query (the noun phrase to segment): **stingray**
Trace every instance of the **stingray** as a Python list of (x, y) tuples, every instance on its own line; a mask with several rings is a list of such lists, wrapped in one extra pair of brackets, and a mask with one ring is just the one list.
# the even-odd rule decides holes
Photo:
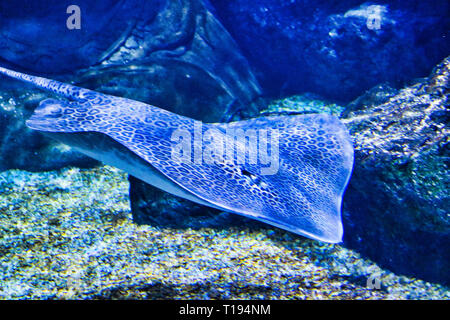
[[(343, 229), (341, 218), (341, 204), (343, 195), (351, 174), (353, 163), (353, 147), (347, 129), (336, 117), (326, 114), (284, 115), (264, 117), (227, 123), (205, 123), (169, 112), (157, 107), (129, 99), (105, 94), (52, 80), (0, 68), (0, 73), (35, 85), (65, 98), (43, 100), (26, 123), (29, 128), (40, 131), (95, 159), (123, 170), (141, 180), (165, 191), (200, 204), (245, 216), (313, 239), (334, 243), (342, 241)], [(242, 141), (228, 132), (255, 133), (260, 142), (265, 142), (265, 156), (255, 160), (251, 157), (259, 150), (250, 147), (251, 134)], [(229, 158), (216, 150), (223, 150), (224, 146), (235, 146)], [(198, 136), (204, 139), (189, 141), (188, 138)], [(274, 163), (269, 163), (269, 154), (274, 156)], [(193, 155), (198, 156), (190, 161)], [(179, 143), (185, 138), (184, 144)]]

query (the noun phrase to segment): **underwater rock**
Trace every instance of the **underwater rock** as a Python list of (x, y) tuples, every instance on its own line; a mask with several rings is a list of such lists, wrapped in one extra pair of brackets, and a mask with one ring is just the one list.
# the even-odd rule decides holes
[(140, 0), (118, 2), (109, 0), (97, 1), (76, 1), (80, 8), (81, 30), (70, 30), (66, 25), (69, 14), (66, 13), (67, 9), (74, 2), (67, 0), (56, 0), (36, 1), (18, 0), (13, 2), (4, 1), (0, 2), (0, 55), (3, 66), (20, 67), (27, 71), (42, 74), (60, 74), (88, 67), (99, 63), (107, 57), (117, 48), (121, 45), (123, 39), (135, 23), (141, 13), (148, 15), (149, 19), (156, 14), (159, 2), (152, 7), (143, 5), (146, 1)]
[(396, 96), (390, 98), (387, 102), (349, 113), (348, 117), (343, 120), (349, 128), (354, 139), (355, 155), (355, 163), (352, 178), (345, 194), (343, 215), (345, 232), (344, 243), (348, 246), (355, 249), (385, 267), (402, 274), (410, 275), (430, 281), (450, 285), (450, 220), (448, 214), (450, 203), (448, 188), (450, 182), (449, 163), (449, 92), (450, 56), (436, 67), (429, 78), (419, 83), (401, 90)]
[[(80, 86), (86, 86), (110, 94), (127, 95), (180, 114), (189, 112), (190, 117), (197, 115), (214, 118), (226, 111), (251, 114), (251, 102), (260, 95), (260, 88), (245, 59), (229, 34), (204, 4), (202, 0), (192, 0), (172, 1), (164, 0), (148, 2), (140, 0), (120, 1), (104, 0), (92, 5), (91, 1), (77, 1), (81, 14), (81, 30), (71, 30), (66, 27), (66, 19), (70, 16), (65, 12), (71, 1), (47, 1), (45, 5), (20, 0), (12, 5), (4, 3), (0, 4), (0, 56), (3, 66), (24, 71), (50, 77), (77, 71), (82, 77), (78, 79)], [(82, 70), (93, 66), (97, 66), (89, 70)]]
[[(252, 117), (260, 110), (257, 99), (261, 94), (261, 89), (246, 60), (241, 53), (237, 45), (223, 26), (200, 0), (184, 0), (175, 2), (171, 1), (163, 1), (155, 15), (143, 14), (123, 40), (123, 45), (110, 54), (99, 66), (81, 75), (80, 86), (88, 86), (102, 92), (127, 97), (157, 106), (182, 115), (204, 121), (227, 121), (234, 117)], [(146, 3), (145, 7), (150, 6), (154, 10), (154, 4)]]
[(379, 83), (390, 82), (399, 87), (403, 87), (403, 82), (412, 78), (426, 76), (434, 66), (450, 53), (449, 30), (448, 12), (450, 8), (448, 0), (428, 1), (415, 0), (411, 1), (363, 1), (357, 0), (331, 1), (321, 1), (299, 0), (294, 1), (274, 0), (249, 1), (243, 0), (211, 0), (221, 21), (231, 34), (257, 72), (258, 79), (266, 92), (292, 94), (308, 91), (322, 95), (327, 98), (333, 98), (348, 102)]
[(349, 112), (354, 112), (385, 103), (392, 97), (398, 94), (398, 90), (392, 87), (387, 84), (381, 84), (374, 87), (367, 91), (362, 95), (347, 105), (345, 109), (341, 114), (342, 117), (346, 117), (351, 113)]

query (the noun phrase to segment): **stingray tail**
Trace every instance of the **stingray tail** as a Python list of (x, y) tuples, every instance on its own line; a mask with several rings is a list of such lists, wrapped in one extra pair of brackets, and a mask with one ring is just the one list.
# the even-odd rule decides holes
[(1, 67), (0, 68), (0, 73), (5, 75), (34, 85), (39, 88), (59, 94), (71, 99), (77, 100), (82, 98), (92, 90), (82, 88), (68, 84), (53, 80), (47, 79), (42, 77), (34, 76), (22, 73)]

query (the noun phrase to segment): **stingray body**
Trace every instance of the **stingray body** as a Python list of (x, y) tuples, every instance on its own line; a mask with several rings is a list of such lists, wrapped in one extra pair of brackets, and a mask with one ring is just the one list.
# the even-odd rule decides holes
[[(25, 81), (68, 98), (63, 100), (48, 99), (41, 102), (27, 123), (31, 129), (38, 130), (73, 147), (86, 154), (107, 164), (115, 166), (142, 180), (163, 190), (198, 203), (250, 217), (310, 238), (334, 243), (342, 241), (341, 203), (343, 194), (351, 173), (353, 162), (353, 147), (346, 129), (337, 118), (324, 114), (266, 117), (229, 123), (207, 124), (137, 101), (109, 95), (47, 79), (0, 68), (0, 73)], [(194, 135), (212, 133), (209, 148), (220, 141), (222, 146), (230, 139), (224, 132), (240, 130), (271, 131), (277, 139), (276, 149), (272, 144), (271, 153), (277, 151), (277, 171), (263, 175), (264, 164), (246, 161), (242, 162), (226, 159), (183, 161), (173, 156), (173, 151), (177, 144), (173, 137), (175, 131)], [(188, 148), (204, 150), (209, 144), (198, 146), (195, 141)], [(245, 148), (245, 144), (234, 141), (237, 150)]]

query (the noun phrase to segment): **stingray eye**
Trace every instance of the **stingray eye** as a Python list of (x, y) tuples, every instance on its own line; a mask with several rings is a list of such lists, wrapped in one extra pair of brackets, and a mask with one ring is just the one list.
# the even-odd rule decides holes
[(47, 99), (43, 101), (42, 101), (36, 109), (35, 112), (43, 116), (50, 117), (58, 117), (62, 115), (63, 107), (62, 109), (61, 103), (60, 101), (53, 99)]

